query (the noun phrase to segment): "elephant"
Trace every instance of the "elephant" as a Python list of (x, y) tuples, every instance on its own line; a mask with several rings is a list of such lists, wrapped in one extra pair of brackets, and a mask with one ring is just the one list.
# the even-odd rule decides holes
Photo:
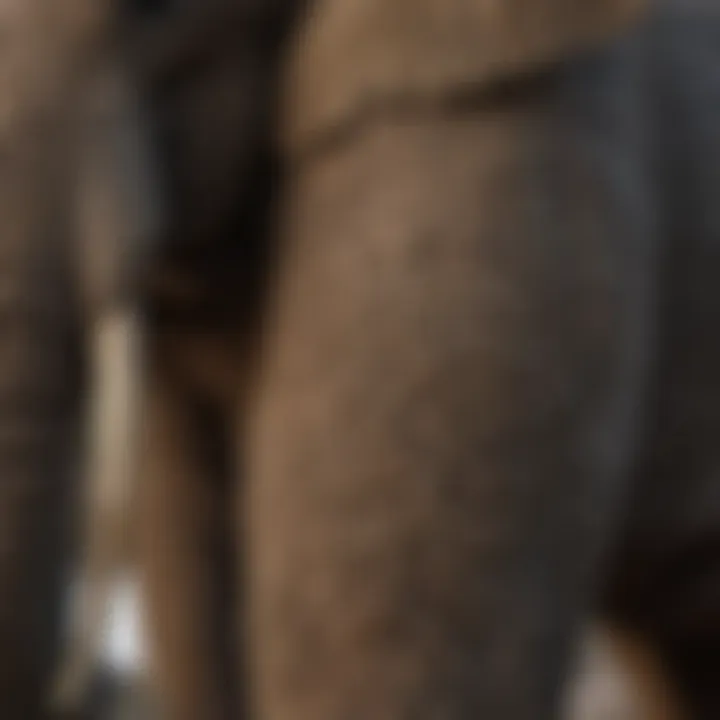
[(647, 638), (659, 651), (693, 718), (718, 717), (720, 521), (716, 450), (720, 347), (711, 328), (720, 316), (720, 217), (716, 200), (720, 184), (720, 13), (716, 3), (658, 2), (633, 25), (629, 3), (565, 3), (496, 3), (355, 4), (339, 0), (318, 3), (289, 56), (284, 131), (290, 169), (281, 218), (282, 260), (272, 280), (259, 377), (248, 422), (249, 617), (256, 714), (278, 720), (348, 717), (556, 718), (561, 689), (583, 621), (594, 611)]
[(643, 12), (635, 3), (471, 2), (384, 3), (315, 2), (293, 39), (286, 66), (280, 141), (286, 154), (287, 180), (279, 213), (280, 260), (270, 279), (258, 374), (239, 440), (248, 449), (246, 507), (249, 618), (253, 711), (276, 720), (348, 718), (554, 718), (583, 623), (594, 613), (638, 633), (656, 647), (692, 719), (718, 717), (720, 520), (716, 463), (720, 347), (712, 330), (720, 316), (720, 217), (716, 200), (720, 189), (720, 7), (710, 2), (658, 2)]
[(232, 3), (235, 25), (214, 5), (140, 3), (140, 64), (148, 74), (148, 101), (170, 195), (170, 230), (144, 299), (148, 339), (146, 438), (137, 534), (155, 676), (167, 718), (226, 718), (249, 714), (283, 720), (346, 718), (556, 718), (582, 630), (589, 617), (603, 617), (655, 647), (691, 718), (714, 718), (718, 711), (717, 562), (718, 511), (712, 439), (717, 433), (717, 343), (710, 328), (720, 315), (718, 176), (720, 10), (709, 0), (589, 0), (581, 5), (549, 0), (503, 2), (288, 0), (274, 3)]
[(562, 694), (587, 619), (599, 616), (647, 641), (674, 682), (690, 719), (715, 718), (720, 710), (718, 612), (718, 510), (713, 442), (718, 430), (718, 344), (711, 329), (720, 317), (720, 211), (715, 200), (720, 188), (720, 8), (710, 0), (586, 0), (512, 0), (491, 4), (474, 0), (315, 0), (258, 4), (246, 1), (198, 34), (182, 33), (182, 18), (210, 17), (221, 5), (139, 3), (139, 73), (148, 72), (146, 98), (169, 194), (169, 230), (144, 292), (143, 319), (147, 329), (145, 437), (137, 534), (155, 678), (168, 719), (252, 716), (282, 720), (353, 718), (555, 718), (561, 712)]
[[(137, 101), (129, 5), (108, 0), (70, 0), (57, 7), (38, 0), (31, 0), (3, 9), (4, 43), (1, 128), (3, 153), (2, 221), (6, 239), (8, 284), (3, 382), (5, 402), (0, 419), (8, 429), (0, 510), (4, 532), (0, 560), (0, 708), (8, 720), (44, 718), (56, 709), (77, 711), (78, 693), (88, 681), (89, 661), (96, 652), (104, 604), (111, 586), (106, 571), (116, 560), (119, 545), (125, 544), (123, 475), (131, 471), (141, 411), (138, 394), (145, 332), (137, 305), (145, 269), (162, 235), (163, 205), (145, 137), (150, 128)], [(165, 73), (169, 51), (175, 74), (186, 34), (182, 31), (167, 44), (149, 44), (138, 37), (138, 64), (155, 86), (174, 81)], [(57, 687), (47, 702), (64, 635), (66, 588), (77, 564), (81, 568), (79, 614)], [(93, 508), (80, 537), (91, 542), (79, 553), (75, 527), (85, 505)], [(83, 470), (95, 476), (88, 488), (78, 481)], [(87, 458), (82, 447), (82, 432), (89, 429)]]
[[(0, 714), (9, 720), (35, 720), (50, 717), (45, 698), (64, 641), (67, 588), (80, 557), (75, 526), (85, 504), (82, 476), (86, 389), (96, 375), (102, 391), (107, 348), (125, 352), (123, 341), (138, 317), (131, 304), (161, 225), (161, 201), (152, 191), (155, 162), (150, 162), (141, 113), (118, 48), (121, 33), (113, 4), (94, 0), (69, 0), (60, 4), (29, 0), (3, 6), (0, 141), (2, 147), (0, 209), (3, 267), (0, 387), (0, 476)], [(109, 444), (95, 449), (110, 455), (99, 457), (90, 491), (107, 490), (107, 465), (117, 465), (117, 448), (132, 437), (125, 432), (136, 422), (128, 415), (108, 434)], [(115, 370), (132, 370), (133, 354), (113, 359)], [(101, 392), (93, 410), (106, 413), (108, 398)], [(90, 502), (97, 506), (106, 498), (90, 496)]]

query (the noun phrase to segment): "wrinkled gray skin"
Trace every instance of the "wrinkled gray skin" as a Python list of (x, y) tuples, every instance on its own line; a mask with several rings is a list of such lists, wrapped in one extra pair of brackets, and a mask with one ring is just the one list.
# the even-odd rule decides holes
[(299, 162), (290, 183), (282, 240), (288, 246), (276, 281), (256, 405), (251, 415), (249, 493), (252, 643), (258, 716), (281, 720), (348, 718), (554, 718), (575, 637), (588, 611), (597, 607), (657, 641), (696, 718), (718, 717), (720, 555), (717, 456), (720, 345), (714, 329), (720, 316), (720, 205), (720, 20), (717, 9), (695, 16), (691, 9), (545, 73), (439, 109), (381, 108), (352, 132)]
[[(720, 313), (720, 205), (720, 21), (715, 8), (698, 15), (689, 9), (660, 16), (623, 37), (549, 67), (431, 105), (382, 103), (289, 159), (277, 238), (265, 226), (266, 203), (275, 201), (269, 101), (285, 18), (271, 17), (257, 46), (231, 39), (216, 45), (197, 75), (155, 76), (150, 99), (169, 182), (174, 226), (148, 298), (151, 350), (147, 456), (138, 547), (143, 566), (156, 675), (168, 719), (214, 720), (242, 715), (249, 670), (255, 715), (280, 720), (487, 718), (548, 720), (555, 717), (581, 625), (591, 611), (605, 614), (656, 642), (682, 690), (694, 719), (707, 720), (720, 714), (716, 481), (719, 344), (713, 340)], [(65, 326), (51, 315), (67, 306), (53, 298), (27, 345), (33, 393), (48, 377), (66, 419), (65, 376), (43, 362), (64, 356), (44, 344)], [(47, 548), (59, 547), (33, 508), (28, 521)], [(55, 447), (44, 434), (26, 457), (35, 464)], [(46, 583), (50, 564), (45, 554), (30, 568)], [(10, 611), (33, 612), (28, 591)], [(7, 688), (28, 694), (28, 673)], [(59, 421), (48, 435), (60, 444)], [(7, 514), (21, 519), (24, 505)]]
[[(178, 200), (176, 240), (190, 248), (162, 265), (151, 307), (155, 333), (140, 551), (144, 566), (156, 676), (170, 719), (239, 717), (249, 669), (256, 717), (280, 720), (487, 718), (554, 719), (582, 623), (594, 611), (638, 633), (658, 647), (694, 718), (708, 720), (720, 714), (720, 561), (717, 456), (720, 404), (720, 290), (720, 9), (677, 2), (611, 42), (488, 88), (452, 95), (440, 104), (380, 104), (290, 157), (278, 238), (270, 244), (255, 214), (229, 211), (248, 202), (246, 146), (226, 154), (220, 121), (227, 122), (223, 83), (244, 88), (247, 57), (224, 76), (211, 64), (204, 68), (219, 85), (197, 104), (203, 90), (179, 81), (154, 99)], [(217, 189), (237, 173), (237, 197), (219, 207)], [(265, 243), (279, 252), (269, 267), (259, 261)]]

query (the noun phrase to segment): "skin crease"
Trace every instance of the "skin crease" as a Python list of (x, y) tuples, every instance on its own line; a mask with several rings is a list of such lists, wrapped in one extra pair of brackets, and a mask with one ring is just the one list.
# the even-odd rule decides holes
[(325, 72), (352, 67), (355, 44), (336, 44), (328, 61), (321, 17), (341, 18), (343, 0), (313, 4), (288, 46), (281, 147), (286, 162), (279, 228), (267, 228), (265, 214), (277, 185), (268, 119), (274, 117), (271, 90), (288, 19), (270, 21), (269, 44), (210, 56), (196, 76), (161, 74), (147, 88), (168, 175), (174, 226), (150, 288), (147, 311), (152, 331), (146, 466), (139, 538), (157, 682), (169, 719), (242, 716), (249, 672), (251, 713), (275, 720), (494, 718), (516, 720), (556, 718), (580, 631), (593, 610), (650, 639), (677, 681), (693, 719), (717, 718), (717, 603), (709, 603), (717, 584), (717, 509), (711, 486), (717, 419), (715, 326), (720, 243), (715, 206), (718, 159), (717, 11), (670, 6), (627, 33), (610, 17), (607, 36), (590, 44), (580, 25), (559, 42), (523, 45), (498, 77), (431, 74), (407, 93), (392, 78), (367, 105), (362, 82), (351, 87), (340, 109), (321, 113)]

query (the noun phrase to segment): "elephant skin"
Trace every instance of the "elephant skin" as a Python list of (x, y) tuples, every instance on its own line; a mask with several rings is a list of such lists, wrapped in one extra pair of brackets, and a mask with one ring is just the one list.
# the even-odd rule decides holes
[(321, 135), (380, 104), (438, 100), (459, 89), (498, 85), (505, 79), (561, 60), (574, 52), (597, 46), (631, 25), (648, 5), (647, 0), (588, 0), (581, 4), (558, 0), (504, 0), (500, 1), (424, 0), (420, 3), (409, 0), (355, 2), (351, 0), (316, 0), (307, 4), (305, 30), (299, 34), (286, 84), (290, 119), (285, 128), (285, 143), (292, 148), (309, 144), (316, 133)]
[[(284, 720), (347, 718), (556, 718), (576, 638), (593, 611), (651, 640), (676, 681), (693, 719), (718, 717), (720, 547), (716, 440), (720, 428), (717, 323), (720, 318), (720, 175), (720, 8), (710, 3), (658, 3), (649, 15), (611, 40), (489, 84), (481, 74), (441, 96), (414, 84), (410, 101), (380, 64), (353, 65), (355, 46), (323, 35), (323, 17), (310, 13), (296, 33), (289, 58), (283, 137), (289, 137), (288, 178), (281, 210), (280, 263), (270, 279), (258, 378), (240, 441), (248, 450), (247, 508), (238, 510), (247, 524), (250, 650), (256, 716)], [(321, 112), (323, 79), (330, 76), (328, 107), (335, 101), (333, 72), (345, 66), (353, 90), (351, 110)], [(338, 0), (316, 4), (332, 18), (368, 6)], [(387, 68), (405, 68), (410, 81), (422, 75), (411, 52)], [(367, 94), (356, 78), (368, 68), (385, 94)], [(394, 25), (390, 9), (387, 28), (421, 37), (416, 25)], [(435, 17), (425, 30), (431, 37), (442, 22)]]
[[(91, 348), (86, 343), (137, 293), (138, 280), (158, 231), (157, 212), (162, 206), (152, 194), (145, 205), (129, 195), (138, 189), (145, 202), (154, 164), (132, 165), (144, 151), (137, 143), (144, 121), (128, 111), (139, 106), (107, 79), (122, 76), (114, 5), (102, 0), (71, 0), (61, 4), (29, 0), (4, 4), (0, 16), (3, 36), (0, 135), (0, 216), (3, 232), (3, 286), (0, 379), (0, 525), (0, 714), (9, 720), (33, 720), (49, 717), (48, 694), (63, 637), (65, 595), (74, 567), (77, 535), (73, 530), (80, 500), (82, 405), (86, 369), (96, 372)], [(128, 178), (138, 168), (139, 176)]]
[[(290, 23), (299, 3), (272, 4), (260, 43), (233, 34), (177, 73), (150, 52), (149, 103), (168, 179), (171, 219), (167, 252), (156, 267), (147, 307), (151, 331), (146, 456), (139, 539), (154, 673), (167, 718), (215, 720), (249, 713), (278, 720), (489, 718), (524, 720), (557, 718), (582, 629), (590, 616), (603, 616), (651, 643), (677, 684), (692, 719), (718, 717), (718, 508), (715, 477), (720, 347), (713, 331), (720, 316), (720, 221), (716, 200), (720, 183), (720, 9), (711, 3), (659, 2), (643, 16), (638, 3), (538, 1), (536, 18), (522, 1), (503, 3), (403, 2), (314, 0)], [(154, 16), (159, 32), (183, 13), (173, 7)], [(278, 89), (280, 127), (271, 135)]]

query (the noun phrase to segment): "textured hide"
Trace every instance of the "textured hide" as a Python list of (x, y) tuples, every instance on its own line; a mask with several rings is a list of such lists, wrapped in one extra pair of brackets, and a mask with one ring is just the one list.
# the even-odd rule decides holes
[(435, 99), (460, 88), (486, 86), (601, 43), (629, 27), (640, 17), (648, 0), (314, 0), (301, 26), (289, 59), (287, 83), (288, 100), (284, 139), (292, 148), (301, 145), (323, 131), (334, 128), (376, 103), (389, 100)]

